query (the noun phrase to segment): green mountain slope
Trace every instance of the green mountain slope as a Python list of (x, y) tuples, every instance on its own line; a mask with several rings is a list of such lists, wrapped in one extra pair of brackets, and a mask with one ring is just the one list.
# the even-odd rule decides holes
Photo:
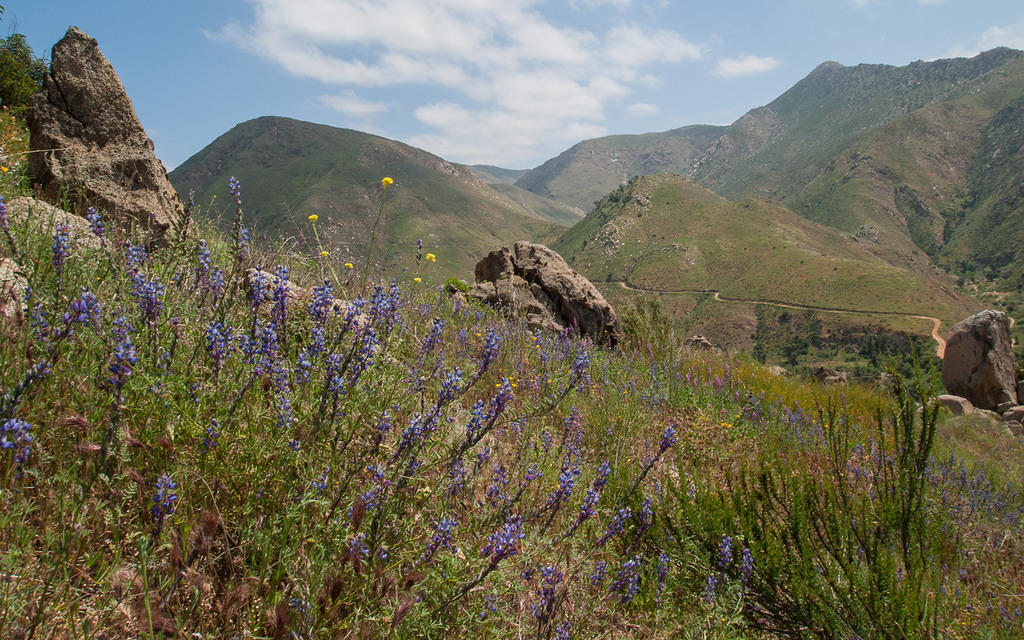
[(583, 141), (517, 179), (516, 185), (537, 194), (549, 197), (585, 211), (590, 210), (599, 199), (634, 176), (663, 172), (686, 173), (690, 168), (693, 159), (724, 131), (724, 127), (705, 125), (695, 125), (664, 132), (635, 135), (617, 135)]
[(471, 165), (470, 168), (480, 179), (489, 184), (513, 184), (529, 170), (523, 169), (507, 169), (491, 165)]
[[(865, 312), (877, 311), (934, 316), (946, 323), (958, 320), (977, 307), (968, 297), (956, 293), (953, 284), (941, 273), (922, 274), (890, 264), (865, 249), (856, 238), (807, 220), (778, 203), (755, 199), (733, 203), (680, 176), (662, 174), (636, 179), (606, 197), (587, 217), (562, 235), (553, 247), (610, 295), (620, 298), (623, 287), (638, 291), (689, 293), (717, 291), (722, 298), (751, 301), (770, 301)], [(722, 317), (751, 310), (723, 304), (715, 313)], [(665, 305), (671, 309), (674, 299), (666, 298)], [(928, 325), (918, 322), (921, 333)]]
[(947, 101), (985, 89), (988, 84), (1002, 77), (1008, 64), (1020, 60), (1022, 52), (1001, 48), (972, 57), (913, 63), (902, 67), (863, 64), (848, 68), (833, 62), (825, 63), (768, 105), (751, 111), (727, 129), (720, 138), (697, 159), (689, 176), (725, 197), (734, 198), (756, 195), (784, 200), (808, 182), (836, 155), (865, 133), (930, 104)]
[(362, 262), (381, 198), (380, 179), (388, 175), (395, 180), (376, 237), (374, 269), (414, 268), (416, 239), (422, 239), (426, 250), (437, 254), (437, 272), (467, 277), (482, 254), (514, 240), (547, 236), (559, 221), (514, 201), (485, 184), (468, 169), (408, 145), (364, 133), (277, 117), (264, 117), (239, 124), (170, 173), (171, 182), (182, 195), (194, 188), (197, 202), (225, 226), (230, 224), (234, 209), (227, 192), (227, 179), (234, 174), (241, 182), (246, 224), (252, 228), (254, 237), (282, 238), (293, 237), (306, 242), (309, 253), (320, 250), (312, 244), (308, 216), (316, 212), (321, 240), (335, 262)]

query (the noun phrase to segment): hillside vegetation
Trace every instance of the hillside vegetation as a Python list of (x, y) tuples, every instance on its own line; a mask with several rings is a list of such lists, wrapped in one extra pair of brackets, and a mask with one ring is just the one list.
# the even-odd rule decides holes
[[(642, 292), (692, 294), (684, 297), (664, 296), (664, 306), (671, 316), (681, 318), (697, 304), (693, 294), (717, 292), (720, 299), (752, 302), (765, 301), (853, 311), (934, 316), (949, 324), (978, 308), (967, 296), (956, 293), (952, 283), (939, 273), (924, 275), (890, 264), (864, 249), (855, 238), (807, 220), (775, 202), (752, 199), (735, 204), (680, 176), (663, 174), (635, 179), (603, 199), (587, 217), (561, 236), (553, 247), (615, 299), (622, 299), (621, 288)], [(720, 305), (698, 324), (687, 325), (690, 330), (706, 332), (717, 340), (747, 341), (754, 335), (753, 325), (737, 331), (726, 326), (752, 313), (752, 305)], [(928, 322), (916, 320), (917, 330), (927, 335)], [(847, 325), (860, 324), (863, 320), (852, 313)]]
[(460, 277), (468, 277), (480, 256), (511, 239), (531, 239), (549, 234), (553, 228), (568, 225), (567, 214), (559, 209), (537, 211), (516, 202), (481, 182), (469, 169), (402, 143), (355, 131), (276, 117), (263, 117), (237, 125), (173, 171), (169, 178), (184, 199), (193, 189), (195, 201), (225, 228), (230, 224), (232, 206), (215, 200), (230, 176), (237, 176), (246, 186), (246, 214), (256, 240), (264, 235), (274, 241), (292, 237), (310, 247), (306, 218), (313, 213), (320, 217), (321, 241), (338, 265), (359, 258), (369, 242), (379, 189), (374, 187), (382, 171), (394, 177), (397, 186), (388, 193), (392, 206), (377, 231), (379, 261), (372, 267), (379, 273), (413, 269), (418, 238)]
[[(634, 334), (636, 349), (602, 350), (570, 333), (540, 333), (402, 276), (336, 278), (316, 253), (261, 254), (210, 229), (153, 252), (145, 235), (123, 235), (102, 215), (91, 220), (102, 247), (72, 246), (63, 227), (40, 233), (34, 225), (7, 226), (1, 202), (2, 256), (17, 260), (31, 290), (0, 323), (0, 637), (401, 637), (540, 637), (878, 638), (1019, 637), (1022, 617), (1020, 443), (985, 423), (945, 424), (924, 386), (895, 384), (891, 394), (859, 385), (828, 389), (774, 377), (759, 366), (684, 349), (665, 335)], [(651, 179), (653, 198), (689, 198), (705, 208), (738, 207), (680, 180)], [(691, 245), (712, 253), (707, 240), (695, 237)], [(811, 255), (814, 244), (784, 250)], [(826, 260), (857, 259), (851, 250)], [(268, 270), (244, 277), (257, 264)]]

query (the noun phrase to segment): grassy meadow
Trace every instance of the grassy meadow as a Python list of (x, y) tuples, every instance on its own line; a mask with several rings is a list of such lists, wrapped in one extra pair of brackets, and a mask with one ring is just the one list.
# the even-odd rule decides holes
[(827, 388), (773, 376), (755, 362), (683, 349), (657, 318), (635, 325), (627, 344), (611, 349), (572, 335), (539, 332), (451, 296), (441, 283), (449, 272), (428, 245), (407, 247), (418, 271), (399, 280), (364, 278), (364, 264), (337, 261), (329, 252), (250, 247), (242, 205), (245, 186), (232, 182), (223, 195), (235, 207), (236, 223), (228, 237), (201, 221), (185, 228), (169, 246), (152, 250), (145, 229), (121, 229), (100, 212), (89, 219), (102, 247), (74, 246), (61, 226), (52, 237), (2, 218), (1, 256), (15, 257), (28, 284), (0, 328), (0, 637), (9, 638), (522, 638), (1017, 638), (1023, 633), (1020, 442), (982, 433), (989, 425), (950, 426), (918, 380), (897, 381), (891, 389), (854, 385)]

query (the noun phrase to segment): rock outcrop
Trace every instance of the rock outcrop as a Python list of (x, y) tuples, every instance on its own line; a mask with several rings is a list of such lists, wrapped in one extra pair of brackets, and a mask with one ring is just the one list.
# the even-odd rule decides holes
[(844, 384), (849, 381), (849, 377), (847, 373), (832, 368), (824, 367), (818, 367), (814, 372), (814, 376), (817, 381), (822, 384)]
[(5, 318), (20, 320), (24, 318), (25, 306), (25, 296), (28, 286), (28, 282), (15, 262), (9, 258), (0, 258), (0, 320)]
[(975, 408), (971, 402), (965, 398), (959, 396), (947, 394), (937, 395), (936, 399), (940, 405), (946, 408), (953, 416), (970, 415), (975, 412)]
[(30, 173), (44, 198), (54, 202), (66, 195), (76, 208), (94, 206), (109, 220), (128, 221), (151, 227), (156, 242), (161, 242), (183, 215), (182, 202), (168, 180), (163, 164), (156, 158), (152, 141), (148, 138), (113, 67), (101, 52), (96, 41), (72, 26), (52, 50), (50, 71), (45, 78), (43, 89), (32, 96), (27, 114), (31, 135)]
[(84, 247), (96, 249), (101, 247), (101, 240), (93, 233), (89, 223), (85, 218), (74, 215), (43, 201), (27, 197), (16, 197), (6, 203), (7, 212), (12, 226), (20, 226), (27, 223), (28, 227), (42, 234), (52, 236), (60, 225), (64, 224), (68, 226), (70, 240), (73, 248)]
[(949, 393), (966, 398), (978, 409), (1004, 411), (1018, 404), (1015, 356), (1012, 350), (1009, 328), (1009, 320), (1005, 313), (992, 310), (985, 310), (969, 317), (953, 326), (948, 337), (943, 362), (942, 375), (943, 383)]
[(524, 315), (531, 326), (559, 331), (571, 327), (600, 344), (607, 343), (615, 344), (622, 339), (622, 331), (615, 311), (591, 282), (570, 267), (561, 256), (544, 245), (521, 241), (515, 243), (512, 249), (504, 248), (491, 252), (475, 266), (475, 283), (467, 295), (492, 306), (499, 307), (511, 313)]

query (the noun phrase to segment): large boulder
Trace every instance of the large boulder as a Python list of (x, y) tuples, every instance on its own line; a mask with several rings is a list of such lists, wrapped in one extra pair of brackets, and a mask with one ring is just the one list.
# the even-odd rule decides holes
[(561, 331), (572, 326), (582, 335), (590, 336), (597, 342), (614, 344), (622, 339), (622, 331), (615, 311), (593, 284), (569, 266), (561, 256), (544, 245), (522, 241), (514, 243), (513, 249), (503, 248), (492, 252), (478, 263), (475, 270), (476, 283), (467, 295), (485, 303), (525, 316), (531, 326)]
[(1016, 363), (1011, 344), (1009, 320), (1005, 313), (993, 310), (984, 310), (963, 320), (953, 326), (947, 339), (942, 371), (943, 383), (949, 393), (967, 398), (977, 408), (987, 410), (1004, 410), (1018, 404), (1016, 373)]
[(79, 214), (92, 205), (110, 219), (125, 221), (129, 219), (151, 228), (155, 240), (161, 243), (183, 215), (183, 206), (154, 150), (113, 67), (101, 52), (96, 40), (72, 26), (52, 50), (50, 71), (45, 78), (43, 89), (32, 96), (27, 114), (30, 131), (30, 173), (45, 199), (56, 202), (67, 196)]

